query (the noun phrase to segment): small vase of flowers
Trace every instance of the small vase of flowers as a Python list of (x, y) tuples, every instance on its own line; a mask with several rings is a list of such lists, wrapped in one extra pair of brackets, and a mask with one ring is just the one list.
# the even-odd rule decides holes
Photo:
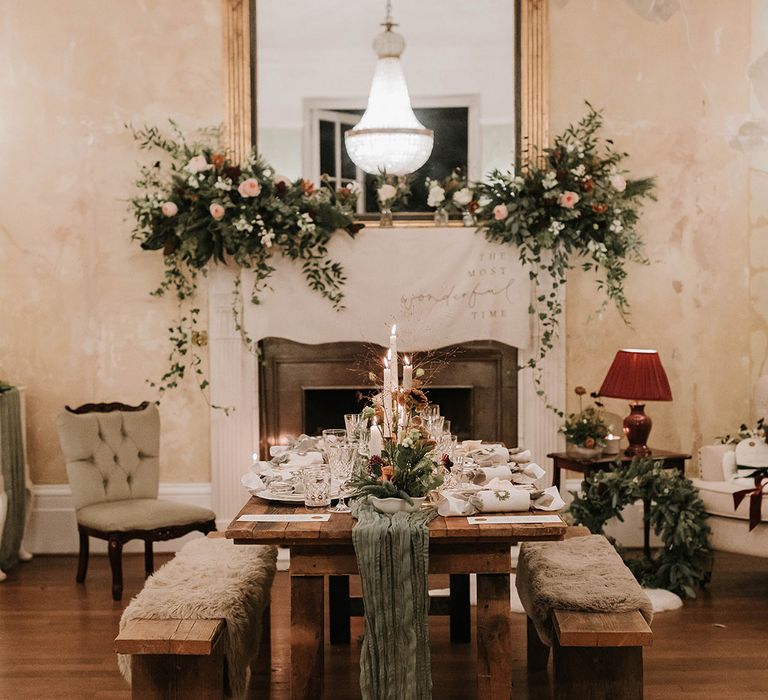
[(462, 221), (465, 226), (475, 226), (475, 220), (474, 215), (479, 207), (473, 189), (461, 168), (455, 168), (449, 176), (441, 180), (427, 178), (425, 182), (428, 193), (427, 206), (435, 208), (435, 215), (434, 219), (436, 225), (445, 225), (448, 221), (450, 212), (454, 212), (462, 216)]
[(382, 172), (375, 178), (375, 188), (380, 214), (380, 227), (393, 227), (393, 208), (407, 203), (411, 193), (409, 176), (391, 176), (386, 174), (386, 172)]
[(575, 391), (579, 399), (579, 411), (568, 415), (564, 424), (560, 431), (566, 436), (567, 452), (574, 457), (585, 459), (591, 459), (600, 455), (606, 443), (605, 439), (610, 432), (601, 414), (599, 405), (591, 406), (584, 409), (582, 403), (582, 397), (587, 393), (585, 388), (581, 386), (576, 386)]

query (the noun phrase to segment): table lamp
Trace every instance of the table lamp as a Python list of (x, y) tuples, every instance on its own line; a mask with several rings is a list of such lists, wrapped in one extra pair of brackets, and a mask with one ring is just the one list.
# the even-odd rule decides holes
[(624, 453), (630, 457), (651, 455), (647, 443), (652, 426), (652, 420), (645, 412), (645, 401), (672, 401), (672, 395), (668, 380), (657, 351), (648, 349), (622, 349), (617, 352), (598, 394), (603, 397), (630, 399), (630, 413), (623, 421), (624, 432), (630, 444)]

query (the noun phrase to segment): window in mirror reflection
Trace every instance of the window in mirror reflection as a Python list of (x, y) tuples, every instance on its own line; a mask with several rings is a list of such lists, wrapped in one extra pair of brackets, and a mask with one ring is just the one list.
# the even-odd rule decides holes
[[(278, 174), (294, 179), (304, 177), (316, 181), (324, 170), (343, 183), (363, 179), (345, 152), (343, 134), (358, 121), (365, 108), (376, 61), (371, 42), (381, 30), (385, 2), (372, 0), (351, 3), (346, 0), (290, 0), (257, 0), (255, 36), (257, 147)], [(508, 169), (514, 161), (515, 122), (514, 3), (495, 0), (420, 0), (416, 2), (393, 1), (393, 14), (407, 45), (401, 60), (416, 117), (436, 134), (431, 160), (415, 175), (409, 212), (432, 212), (426, 205), (425, 177), (446, 177), (455, 166), (465, 166), (470, 179), (475, 181), (494, 168)], [(369, 186), (359, 212), (376, 212), (376, 201)]]
[[(317, 183), (322, 175), (328, 175), (337, 188), (356, 181), (361, 187), (362, 192), (357, 204), (358, 214), (372, 214), (378, 211), (374, 188), (374, 176), (367, 174), (353, 163), (346, 151), (344, 143), (344, 133), (356, 124), (364, 110), (360, 109), (314, 109), (311, 100), (305, 112), (311, 124), (311, 136), (307, 145), (309, 151), (304, 154), (305, 174)], [(469, 105), (454, 107), (429, 107), (415, 108), (414, 112), (421, 123), (434, 131), (434, 147), (428, 162), (412, 175), (411, 199), (399, 210), (416, 213), (432, 212), (427, 205), (426, 177), (440, 180), (447, 177), (458, 167), (464, 172), (477, 170), (477, 153), (470, 152), (470, 120), (474, 120), (476, 109)]]

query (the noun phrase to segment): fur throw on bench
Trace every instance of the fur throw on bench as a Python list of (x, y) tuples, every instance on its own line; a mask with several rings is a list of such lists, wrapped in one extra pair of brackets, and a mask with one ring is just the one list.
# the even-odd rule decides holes
[(552, 646), (552, 611), (556, 609), (589, 612), (626, 612), (638, 610), (650, 625), (653, 615), (651, 602), (612, 545), (601, 535), (591, 535), (558, 542), (522, 543), (517, 567), (516, 586), (526, 612), (533, 622), (542, 641)]
[[(276, 568), (277, 548), (269, 546), (236, 546), (232, 541), (222, 538), (208, 538), (202, 537), (190, 542), (170, 561), (148, 578), (142, 591), (132, 600), (123, 613), (120, 624), (121, 632), (130, 619), (226, 619), (226, 653), (228, 674), (228, 685), (232, 698), (245, 698), (249, 681), (249, 663), (256, 657), (261, 633), (262, 614), (270, 598), (270, 591)], [(118, 664), (122, 675), (131, 683), (130, 655), (118, 655)]]

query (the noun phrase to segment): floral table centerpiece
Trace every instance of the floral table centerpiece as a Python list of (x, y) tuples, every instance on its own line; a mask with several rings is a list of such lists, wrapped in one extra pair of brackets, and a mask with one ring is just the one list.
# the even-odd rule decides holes
[(593, 406), (584, 409), (582, 405), (582, 398), (586, 391), (585, 387), (577, 386), (575, 392), (579, 398), (579, 412), (569, 414), (563, 426), (560, 430), (566, 437), (567, 451), (576, 457), (587, 458), (594, 458), (601, 454), (606, 444), (606, 438), (609, 433), (609, 428), (606, 424), (600, 412), (601, 405), (597, 403)]
[[(364, 417), (373, 421), (369, 446), (371, 455), (366, 465), (349, 483), (353, 491), (352, 498), (370, 497), (371, 504), (380, 512), (414, 511), (421, 506), (429, 492), (439, 487), (443, 482), (440, 465), (435, 450), (435, 441), (431, 440), (418, 414), (428, 407), (429, 401), (421, 386), (421, 379), (424, 375), (424, 368), (414, 368), (407, 356), (402, 359), (403, 381), (399, 384), (398, 369), (401, 363), (397, 351), (396, 325), (392, 326), (389, 351), (383, 361), (383, 379), (379, 391), (363, 411)], [(378, 382), (378, 374), (370, 371), (369, 378)]]

